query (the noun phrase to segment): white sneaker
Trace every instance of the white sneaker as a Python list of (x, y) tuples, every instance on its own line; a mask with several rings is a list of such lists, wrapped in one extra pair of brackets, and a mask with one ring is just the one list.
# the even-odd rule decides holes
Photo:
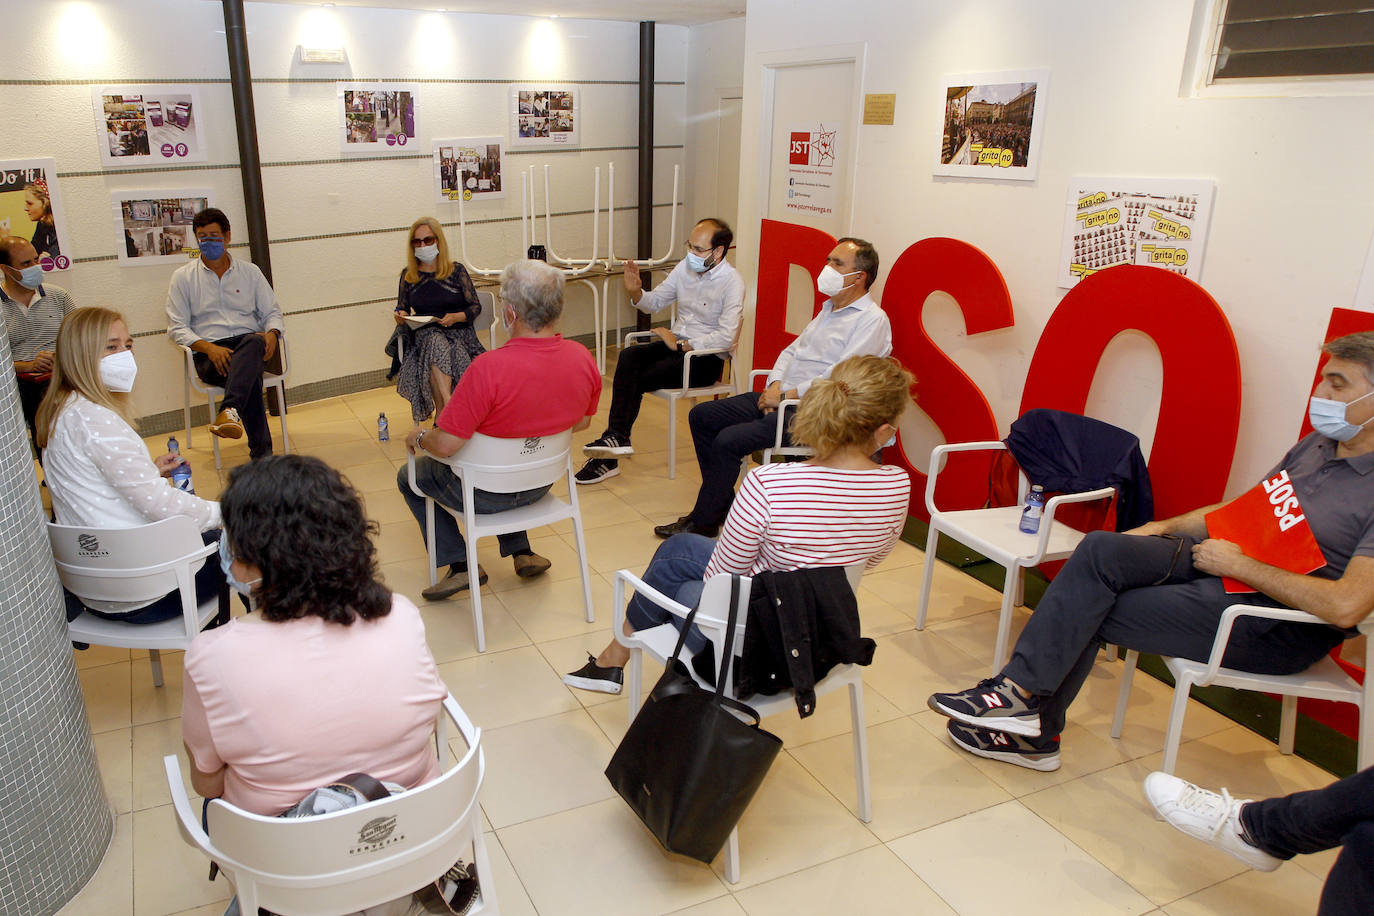
[(1283, 861), (1252, 845), (1243, 838), (1239, 817), (1240, 809), (1249, 801), (1232, 799), (1224, 787), (1220, 794), (1206, 790), (1169, 774), (1157, 771), (1146, 776), (1144, 787), (1147, 798), (1163, 818), (1177, 829), (1233, 856), (1254, 869), (1267, 872), (1275, 870)]

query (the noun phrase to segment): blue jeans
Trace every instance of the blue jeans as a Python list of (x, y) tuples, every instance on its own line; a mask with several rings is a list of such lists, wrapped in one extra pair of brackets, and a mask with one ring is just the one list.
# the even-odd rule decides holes
[[(416, 459), (416, 481), (419, 488), (437, 502), (461, 512), (463, 508), (463, 484), (449, 466), (422, 455)], [(435, 518), (435, 553), (437, 566), (454, 565), (465, 568), (467, 561), (465, 542), (454, 517), (436, 507)], [(535, 503), (549, 491), (550, 486), (508, 494), (476, 490), (474, 511), (478, 514), (494, 514)], [(397, 481), (399, 489), (423, 534), (425, 530), (425, 500), (410, 489), (407, 466), (398, 469)], [(519, 531), (497, 536), (502, 557), (529, 551), (530, 547), (527, 532)]]
[[(702, 480), (696, 501), (688, 517), (698, 527), (713, 527), (723, 524), (734, 499), (734, 488), (743, 458), (755, 451), (771, 447), (775, 440), (777, 420), (775, 413), (764, 413), (756, 406), (761, 393), (750, 392), (728, 398), (700, 403), (691, 409), (688, 416)], [(790, 435), (785, 431), (782, 444), (791, 445)], [(790, 411), (786, 421), (789, 428), (792, 417)]]
[[(657, 550), (642, 578), (649, 585), (664, 595), (690, 608), (698, 604), (704, 585), (703, 576), (715, 546), (715, 540), (697, 534), (683, 533), (669, 538)], [(647, 629), (669, 622), (681, 630), (681, 618), (636, 593), (627, 605), (626, 616), (635, 630)], [(708, 646), (708, 640), (694, 624), (687, 636), (686, 647), (693, 656)]]

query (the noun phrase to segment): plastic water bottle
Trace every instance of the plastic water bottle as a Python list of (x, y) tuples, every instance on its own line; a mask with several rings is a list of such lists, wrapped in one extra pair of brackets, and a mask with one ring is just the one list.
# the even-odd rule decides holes
[[(170, 478), (173, 486), (188, 493), (194, 494), (195, 490), (192, 481), (192, 470), (189, 463), (184, 460), (171, 471)], [(168, 452), (179, 457), (179, 444), (175, 437), (169, 437), (167, 444)]]
[(389, 441), (389, 424), (386, 416), (384, 412), (380, 412), (377, 420), (378, 430), (378, 435), (379, 441)]
[(1034, 485), (1026, 496), (1025, 503), (1019, 525), (1020, 531), (1030, 534), (1037, 534), (1039, 528), (1044, 509), (1045, 501), (1042, 485)]

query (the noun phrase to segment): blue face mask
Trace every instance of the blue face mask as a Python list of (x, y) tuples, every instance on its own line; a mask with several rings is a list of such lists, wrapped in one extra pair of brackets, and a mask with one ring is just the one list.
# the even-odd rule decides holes
[(198, 244), (202, 259), (213, 261), (220, 259), (225, 254), (225, 242), (221, 239), (205, 239), (199, 240)]
[(691, 271), (698, 273), (703, 273), (715, 264), (714, 258), (708, 261), (700, 255), (689, 250), (686, 256), (686, 260)]
[(1319, 433), (1338, 442), (1346, 442), (1358, 435), (1363, 428), (1363, 424), (1357, 425), (1349, 423), (1346, 418), (1348, 405), (1358, 402), (1374, 394), (1373, 392), (1349, 402), (1344, 402), (1312, 396), (1309, 405), (1309, 419), (1314, 429)]
[(41, 284), (43, 276), (43, 267), (39, 264), (34, 264), (20, 270), (21, 277), (18, 282), (23, 287), (30, 290), (37, 289)]
[(232, 571), (233, 558), (229, 551), (227, 533), (222, 533), (219, 544), (220, 563), (226, 582), (230, 588), (246, 596), (251, 598), (253, 589), (261, 583), (261, 577), (250, 582), (246, 583), (239, 581)]

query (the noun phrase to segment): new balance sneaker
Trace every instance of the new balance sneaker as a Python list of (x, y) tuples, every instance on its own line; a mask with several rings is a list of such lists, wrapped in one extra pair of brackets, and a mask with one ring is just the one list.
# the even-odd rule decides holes
[(244, 435), (244, 429), (238, 411), (231, 407), (221, 410), (209, 427), (210, 432), (217, 437), (237, 439)]
[(974, 688), (959, 692), (932, 694), (928, 700), (929, 707), (937, 713), (966, 724), (1028, 737), (1037, 737), (1041, 734), (1040, 721), (1040, 699), (1034, 696), (1025, 698), (999, 675), (979, 682)]
[(630, 456), (634, 454), (634, 450), (629, 441), (623, 440), (611, 433), (606, 433), (599, 438), (588, 443), (583, 448), (583, 453), (592, 458), (614, 458)]
[(620, 694), (623, 682), (623, 669), (618, 667), (604, 667), (597, 665), (595, 657), (589, 654), (587, 663), (580, 669), (562, 676), (562, 682), (570, 687), (612, 694)]
[(615, 476), (619, 475), (618, 461), (611, 459), (591, 458), (575, 473), (574, 478), (577, 484), (594, 484)]
[(1047, 739), (1030, 739), (1003, 731), (966, 725), (956, 721), (950, 721), (947, 725), (947, 731), (952, 742), (958, 747), (974, 755), (1031, 769), (1046, 772), (1057, 770), (1061, 764), (1058, 737)]
[(1249, 801), (1232, 799), (1224, 787), (1219, 794), (1199, 787), (1169, 774), (1157, 771), (1148, 775), (1144, 782), (1145, 794), (1158, 813), (1175, 828), (1231, 855), (1255, 870), (1274, 871), (1284, 861), (1267, 853), (1246, 841), (1239, 817), (1240, 809)]

